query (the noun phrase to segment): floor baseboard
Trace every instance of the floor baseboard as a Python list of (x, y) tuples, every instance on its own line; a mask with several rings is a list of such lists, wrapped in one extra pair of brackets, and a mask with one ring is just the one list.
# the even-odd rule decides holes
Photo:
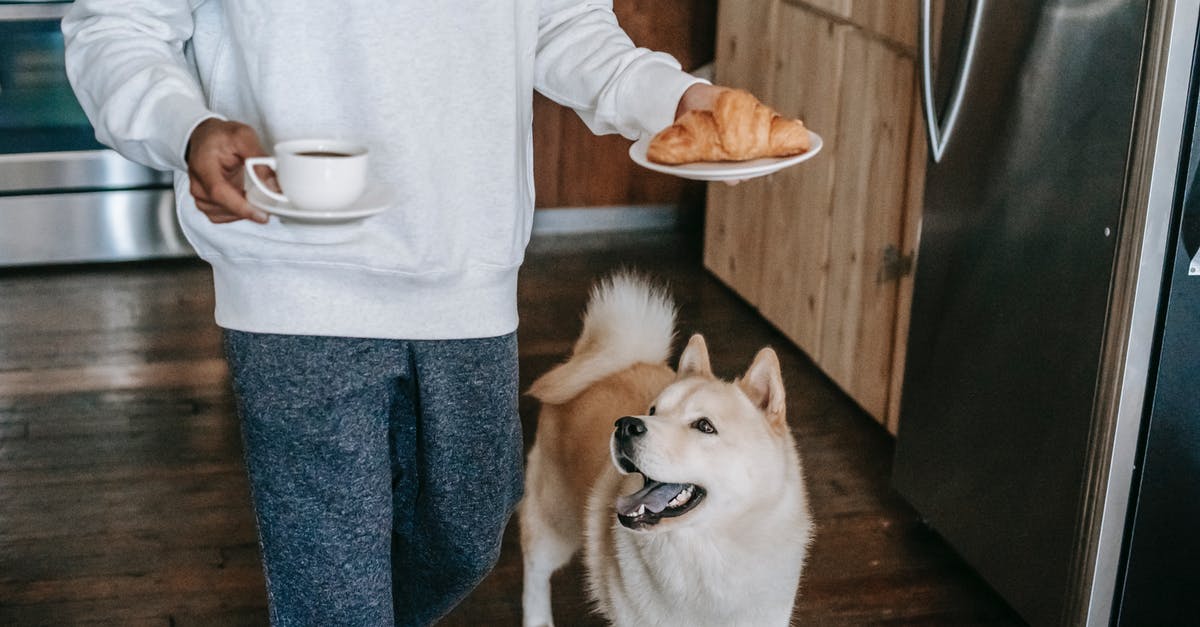
[(676, 205), (668, 204), (649, 204), (645, 205), (627, 205), (538, 209), (534, 215), (533, 234), (538, 235), (630, 231), (679, 230), (697, 223), (699, 212), (686, 210)]

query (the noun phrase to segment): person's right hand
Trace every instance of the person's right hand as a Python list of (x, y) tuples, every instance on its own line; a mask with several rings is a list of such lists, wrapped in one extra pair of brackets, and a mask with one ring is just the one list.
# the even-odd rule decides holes
[(196, 127), (190, 138), (186, 153), (191, 192), (199, 209), (211, 222), (220, 224), (246, 219), (261, 223), (269, 221), (266, 213), (253, 207), (247, 202), (243, 186), (243, 165), (246, 158), (266, 155), (253, 128), (244, 124), (212, 118), (204, 121)]

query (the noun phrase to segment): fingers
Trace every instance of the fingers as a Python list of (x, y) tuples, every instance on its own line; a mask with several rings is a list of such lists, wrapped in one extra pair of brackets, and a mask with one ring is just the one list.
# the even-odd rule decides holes
[(251, 206), (240, 193), (229, 186), (214, 187), (210, 194), (211, 200), (204, 200), (200, 197), (196, 197), (197, 208), (205, 214), (212, 223), (225, 223), (245, 219), (264, 224), (270, 220), (268, 214)]
[(200, 211), (206, 214), (209, 220), (216, 224), (222, 224), (236, 221), (243, 218), (228, 214), (224, 209), (217, 205), (201, 201), (197, 201), (197, 206)]
[[(267, 188), (278, 193), (282, 193), (275, 171), (266, 166), (255, 166), (254, 170), (257, 177)], [(239, 185), (241, 184), (241, 180), (245, 175), (244, 169), (239, 172)]]
[(243, 219), (251, 219), (264, 224), (267, 220), (267, 216), (250, 206), (241, 190), (234, 187), (230, 177), (224, 169), (211, 163), (203, 163), (189, 171), (192, 181), (191, 190), (198, 208), (207, 215), (209, 219), (215, 223), (223, 223)]
[(191, 179), (190, 190), (196, 201), (197, 208), (201, 211), (214, 223), (225, 223), (243, 219), (249, 219), (264, 224), (270, 219), (266, 213), (250, 205), (242, 188), (242, 169), (245, 158), (265, 154), (254, 130), (240, 123), (211, 119), (200, 124), (193, 133), (188, 149), (189, 175)]
[(697, 110), (712, 110), (721, 93), (729, 90), (729, 88), (698, 83), (689, 87), (681, 97), (676, 110), (676, 119), (690, 111)]

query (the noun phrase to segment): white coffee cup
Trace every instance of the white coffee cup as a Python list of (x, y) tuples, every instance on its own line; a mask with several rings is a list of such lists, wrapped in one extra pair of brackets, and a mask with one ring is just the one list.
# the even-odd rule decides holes
[[(246, 175), (260, 193), (280, 203), (287, 203), (298, 209), (312, 211), (336, 211), (349, 208), (365, 192), (367, 181), (368, 150), (366, 146), (349, 141), (322, 139), (302, 139), (282, 142), (275, 145), (273, 157), (254, 157), (246, 159), (244, 164)], [(255, 166), (268, 166), (274, 170), (283, 195), (267, 187), (255, 172)]]

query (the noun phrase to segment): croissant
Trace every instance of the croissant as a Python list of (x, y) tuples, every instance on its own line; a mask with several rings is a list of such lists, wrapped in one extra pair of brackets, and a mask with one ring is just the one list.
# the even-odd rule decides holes
[(653, 162), (672, 165), (706, 161), (740, 161), (765, 157), (780, 157), (801, 154), (810, 148), (810, 135), (801, 121), (783, 118), (746, 91), (729, 89), (717, 97), (713, 110), (692, 110), (680, 117), (676, 122), (653, 137), (648, 147), (647, 158)]

